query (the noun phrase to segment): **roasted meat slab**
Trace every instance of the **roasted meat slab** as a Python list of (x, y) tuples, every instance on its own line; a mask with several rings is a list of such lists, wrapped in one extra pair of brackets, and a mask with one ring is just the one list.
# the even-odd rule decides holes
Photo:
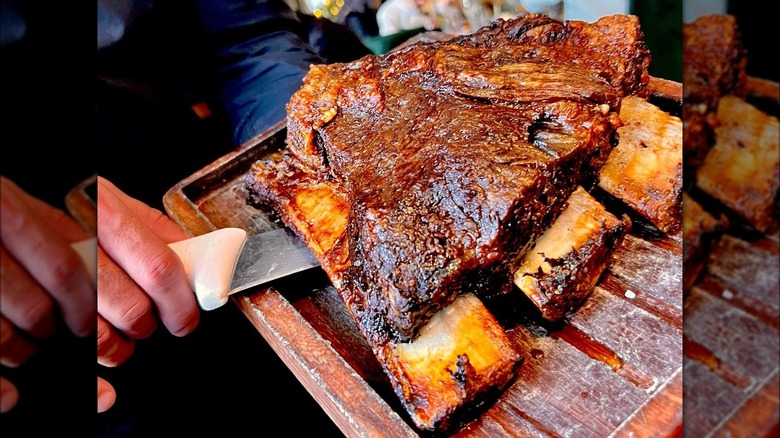
[[(421, 429), (440, 429), (452, 423), (453, 414), (507, 383), (520, 359), (477, 297), (505, 293), (513, 288), (513, 275), (526, 251), (560, 213), (577, 185), (591, 185), (615, 143), (620, 103), (627, 94), (645, 95), (650, 60), (636, 16), (608, 16), (592, 24), (572, 21), (565, 24), (537, 14), (511, 20), (499, 20), (473, 34), (443, 42), (415, 44), (383, 57), (368, 56), (352, 63), (313, 66), (288, 105), (287, 150), (254, 165), (246, 183), (253, 202), (274, 208), (285, 223), (309, 243), (393, 382), (396, 391), (415, 422)], [(465, 345), (451, 332), (469, 332)], [(441, 315), (454, 315), (454, 323)]]
[(300, 168), (313, 178), (333, 180), (350, 208), (346, 235), (337, 245), (346, 246), (339, 270), (344, 287), (355, 289), (371, 313), (366, 332), (378, 331), (398, 339), (411, 339), (432, 314), (453, 301), (459, 292), (470, 290), (482, 295), (511, 290), (512, 274), (526, 248), (551, 223), (576, 185), (594, 174), (612, 148), (619, 104), (624, 94), (645, 92), (649, 57), (635, 16), (612, 16), (591, 24), (573, 21), (565, 25), (544, 16), (528, 16), (519, 20), (499, 21), (473, 34), (441, 43), (418, 44), (384, 57), (367, 57), (352, 63), (313, 67), (288, 105), (288, 147), (291, 158), (281, 165)]
[[(365, 332), (373, 351), (389, 378), (394, 390), (415, 424), (421, 429), (444, 431), (458, 426), (469, 419), (468, 413), (481, 407), (490, 397), (494, 397), (511, 382), (521, 362), (521, 356), (494, 317), (474, 294), (466, 293), (457, 298), (453, 303), (436, 313), (420, 331), (420, 335), (413, 341), (398, 342), (376, 333)], [(257, 162), (249, 179), (250, 191), (261, 197), (275, 194), (270, 205), (282, 216), (289, 227), (296, 230), (322, 262), (322, 266), (346, 303), (349, 310), (362, 330), (366, 330), (365, 318), (369, 315), (355, 290), (343, 287), (342, 273), (338, 269), (344, 257), (345, 246), (336, 245), (345, 235), (350, 205), (336, 190), (336, 185), (332, 181), (311, 179), (308, 174), (294, 170), (287, 174), (274, 174), (279, 166), (279, 159), (290, 158), (277, 156), (265, 162)]]

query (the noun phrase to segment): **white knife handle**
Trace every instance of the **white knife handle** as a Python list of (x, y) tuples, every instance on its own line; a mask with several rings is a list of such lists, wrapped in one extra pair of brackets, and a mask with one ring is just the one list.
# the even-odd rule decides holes
[(84, 263), (91, 280), (93, 287), (97, 287), (97, 237), (93, 237), (77, 242), (71, 243), (70, 245), (78, 254)]
[(170, 248), (177, 254), (182, 261), (191, 287), (195, 294), (201, 308), (208, 311), (223, 306), (228, 300), (228, 292), (238, 258), (247, 236), (247, 232), (239, 228), (225, 228), (181, 241), (169, 244)]

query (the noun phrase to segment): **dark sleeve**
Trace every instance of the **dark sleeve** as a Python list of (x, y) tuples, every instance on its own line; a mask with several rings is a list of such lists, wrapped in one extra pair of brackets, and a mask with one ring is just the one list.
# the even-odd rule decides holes
[(282, 0), (220, 1), (201, 0), (198, 5), (202, 23), (213, 42), (214, 60), (219, 88), (219, 100), (231, 121), (234, 144), (239, 145), (264, 131), (286, 118), (286, 104), (291, 96), (301, 85), (303, 76), (307, 73), (311, 64), (324, 62), (309, 46), (302, 37), (305, 32), (295, 14)]
[(146, 14), (153, 6), (156, 0), (97, 0), (97, 49), (101, 50), (114, 44), (122, 38), (127, 28), (135, 22), (137, 17)]

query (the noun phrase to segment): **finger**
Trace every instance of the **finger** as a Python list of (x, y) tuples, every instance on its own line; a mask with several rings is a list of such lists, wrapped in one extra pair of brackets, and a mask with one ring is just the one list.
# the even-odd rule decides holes
[(183, 336), (193, 331), (199, 321), (199, 311), (196, 299), (187, 278), (181, 261), (176, 254), (117, 197), (107, 181), (98, 178), (98, 239), (102, 248), (134, 281), (152, 300), (160, 318), (168, 331), (177, 336)]
[(134, 341), (124, 337), (118, 332), (102, 317), (98, 316), (97, 323), (97, 362), (101, 365), (108, 367), (115, 367), (125, 362), (133, 353), (135, 344)]
[(116, 393), (114, 387), (110, 383), (103, 379), (97, 376), (97, 412), (100, 413), (104, 412), (112, 407), (115, 401), (116, 397)]
[(70, 216), (61, 210), (53, 207), (39, 199), (32, 196), (8, 179), (4, 178), (2, 182), (2, 189), (14, 191), (40, 218), (63, 237), (67, 242), (71, 243), (83, 240), (91, 237), (87, 231)]
[(132, 339), (141, 339), (150, 336), (157, 327), (157, 322), (152, 301), (125, 272), (120, 269), (101, 248), (98, 248), (98, 313), (109, 323), (126, 336)]
[(169, 218), (160, 211), (149, 206), (142, 202), (127, 195), (109, 181), (98, 176), (102, 189), (109, 191), (126, 206), (138, 218), (158, 236), (163, 242), (168, 243), (176, 242), (193, 236), (186, 232)]
[(55, 304), (53, 300), (40, 286), (6, 251), (4, 247), (0, 247), (0, 286), (2, 290), (0, 297), (0, 308), (3, 314), (14, 326), (35, 338), (41, 339), (51, 336), (56, 328)]
[(0, 364), (13, 368), (18, 367), (29, 359), (35, 351), (35, 345), (24, 337), (6, 318), (0, 315)]
[(17, 388), (12, 382), (3, 377), (0, 377), (0, 413), (6, 413), (15, 407), (18, 401), (19, 395)]
[[(56, 301), (67, 325), (76, 335), (84, 336), (95, 331), (96, 295), (90, 278), (82, 260), (65, 239), (43, 221), (25, 201), (13, 190), (0, 190), (2, 215), (0, 215), (0, 232), (3, 244), (8, 252)], [(8, 186), (11, 181), (3, 180), (3, 187)]]

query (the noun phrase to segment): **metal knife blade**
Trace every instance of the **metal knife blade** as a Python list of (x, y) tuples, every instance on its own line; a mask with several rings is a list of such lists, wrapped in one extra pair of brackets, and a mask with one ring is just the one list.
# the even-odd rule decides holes
[(231, 294), (318, 266), (318, 261), (307, 245), (286, 228), (281, 228), (253, 235), (247, 237), (236, 264), (228, 293)]

